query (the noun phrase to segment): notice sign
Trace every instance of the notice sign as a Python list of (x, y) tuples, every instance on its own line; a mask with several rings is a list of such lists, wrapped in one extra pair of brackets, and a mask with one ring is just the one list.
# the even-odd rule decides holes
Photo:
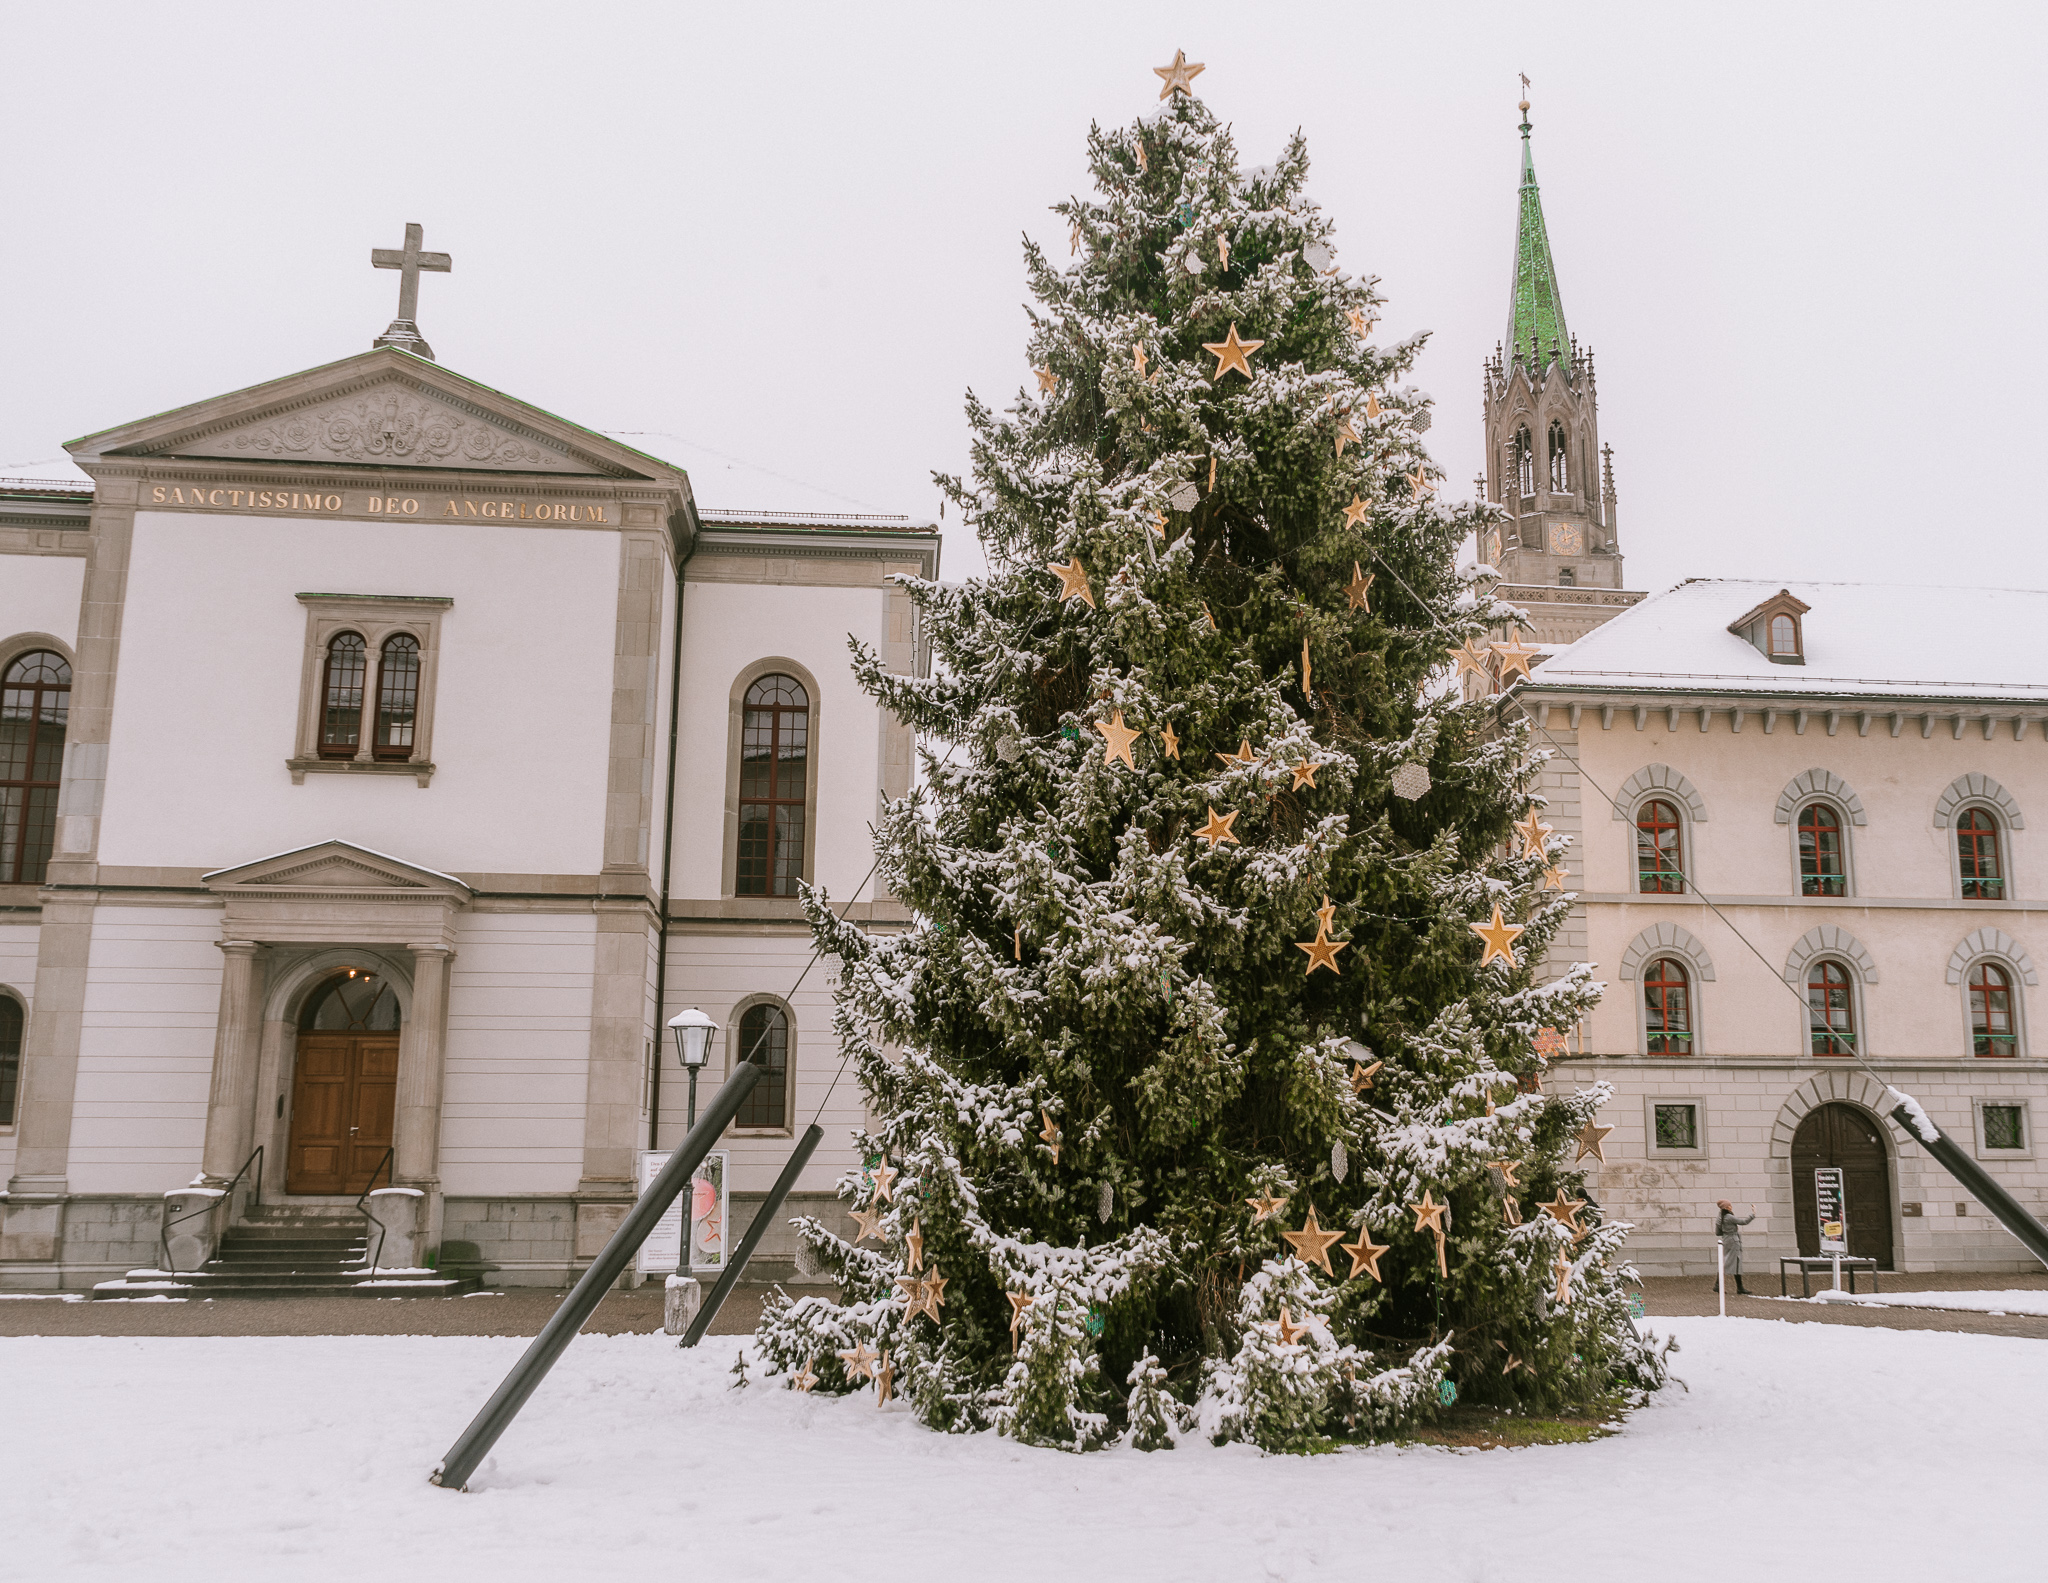
[(1815, 1185), (1820, 1255), (1848, 1254), (1844, 1184), (1844, 1174), (1841, 1168), (1826, 1167), (1815, 1169)]
[[(721, 1272), (725, 1266), (726, 1232), (729, 1207), (727, 1183), (727, 1152), (715, 1151), (706, 1157), (690, 1184), (669, 1207), (637, 1251), (635, 1269), (643, 1274), (673, 1274), (682, 1268), (686, 1212), (688, 1216), (689, 1270)], [(671, 1157), (668, 1151), (641, 1151), (637, 1158), (637, 1188), (643, 1196)]]

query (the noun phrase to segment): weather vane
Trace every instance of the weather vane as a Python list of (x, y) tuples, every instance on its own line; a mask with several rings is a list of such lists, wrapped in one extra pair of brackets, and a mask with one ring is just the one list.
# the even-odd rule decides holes
[(1522, 90), (1522, 98), (1517, 108), (1526, 115), (1530, 107), (1528, 97), (1530, 86), (1530, 80), (1526, 74), (1519, 74)]

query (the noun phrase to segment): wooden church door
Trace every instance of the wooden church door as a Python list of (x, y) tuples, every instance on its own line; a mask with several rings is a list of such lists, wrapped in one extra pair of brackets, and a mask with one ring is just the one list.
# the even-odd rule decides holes
[(392, 1142), (399, 1043), (399, 1009), (390, 987), (364, 970), (347, 970), (312, 993), (302, 1014), (297, 1041), (285, 1189), (292, 1194), (357, 1194), (367, 1187)]
[(1875, 1120), (1855, 1106), (1832, 1102), (1809, 1113), (1795, 1133), (1791, 1154), (1796, 1235), (1800, 1254), (1815, 1256), (1820, 1252), (1814, 1173), (1817, 1167), (1840, 1167), (1844, 1174), (1849, 1251), (1853, 1256), (1873, 1258), (1881, 1269), (1893, 1268), (1893, 1235), (1888, 1152)]

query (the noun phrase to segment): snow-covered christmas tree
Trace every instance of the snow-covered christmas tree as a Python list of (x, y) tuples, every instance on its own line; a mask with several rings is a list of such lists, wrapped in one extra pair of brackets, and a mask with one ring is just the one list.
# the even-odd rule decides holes
[(1404, 382), (1421, 340), (1375, 346), (1376, 282), (1338, 267), (1333, 224), (1304, 195), (1307, 155), (1298, 135), (1275, 166), (1246, 170), (1178, 59), (1153, 115), (1088, 140), (1097, 196), (1062, 203), (1073, 259), (1063, 268), (1027, 242), (1035, 384), (1001, 417), (970, 398), (974, 478), (941, 481), (985, 545), (989, 575), (962, 585), (908, 583), (939, 663), (929, 681), (893, 675), (857, 649), (860, 681), (922, 736), (923, 785), (887, 810), (877, 833), (882, 873), (918, 923), (886, 938), (835, 922), (826, 897), (808, 898), (820, 944), (843, 961), (835, 1026), (870, 1097), (869, 1167), (844, 1181), (851, 1221), (800, 1225), (845, 1298), (771, 1302), (757, 1354), (801, 1389), (893, 1391), (935, 1429), (997, 1428), (1030, 1443), (1086, 1450), (1123, 1434), (1151, 1449), (1193, 1432), (1284, 1450), (1397, 1430), (1454, 1397), (1553, 1409), (1664, 1376), (1629, 1317), (1620, 1225), (1600, 1222), (1573, 1164), (1598, 1148), (1604, 1091), (1545, 1093), (1538, 1045), (1580, 1018), (1597, 995), (1584, 966), (1539, 986), (1534, 973), (1567, 908), (1557, 839), (1542, 825), (1529, 727), (1492, 690), (1504, 658), (1483, 643), (1515, 620), (1455, 559), (1489, 507), (1445, 508), (1421, 442), (1429, 401)]

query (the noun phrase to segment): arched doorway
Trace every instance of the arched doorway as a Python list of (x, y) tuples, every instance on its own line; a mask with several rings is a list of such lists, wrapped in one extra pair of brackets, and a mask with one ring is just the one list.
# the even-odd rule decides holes
[(390, 983), (370, 969), (346, 968), (329, 977), (309, 992), (300, 1011), (292, 1087), (292, 1107), (286, 1167), (286, 1191), (293, 1194), (356, 1194), (367, 1187), (392, 1142), (400, 1021), (400, 1006)]
[(1871, 1258), (1883, 1269), (1893, 1268), (1893, 1237), (1889, 1156), (1877, 1122), (1859, 1107), (1839, 1102), (1821, 1105), (1809, 1113), (1798, 1126), (1791, 1149), (1795, 1226), (1800, 1254), (1819, 1255), (1819, 1229), (1815, 1195), (1815, 1169), (1836, 1166), (1843, 1171), (1849, 1251), (1853, 1256)]

